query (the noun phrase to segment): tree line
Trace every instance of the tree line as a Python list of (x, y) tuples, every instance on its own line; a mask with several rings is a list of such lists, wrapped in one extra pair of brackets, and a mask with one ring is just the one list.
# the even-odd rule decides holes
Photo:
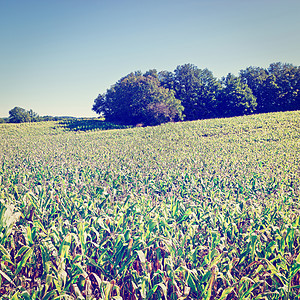
[(188, 120), (240, 116), (255, 113), (262, 113), (300, 109), (300, 67), (285, 63), (271, 63), (268, 68), (250, 67), (240, 71), (238, 77), (230, 73), (225, 77), (217, 79), (209, 69), (200, 69), (192, 64), (178, 65), (174, 72), (166, 71), (157, 72), (156, 68), (143, 73), (139, 71), (131, 73), (119, 80), (104, 93), (99, 95), (94, 101), (92, 110), (104, 117), (108, 121), (117, 123), (134, 125), (138, 124), (153, 125), (171, 121)]
[(9, 111), (9, 117), (7, 118), (0, 118), (0, 123), (22, 123), (31, 122), (52, 121), (59, 121), (67, 119), (75, 119), (75, 118), (63, 116), (63, 117), (44, 116), (40, 116), (35, 112), (32, 109), (28, 110), (25, 109), (20, 107), (15, 107)]
[[(190, 120), (239, 116), (255, 113), (262, 113), (300, 109), (300, 66), (280, 62), (270, 64), (269, 68), (249, 67), (240, 71), (238, 77), (230, 73), (218, 80), (209, 69), (201, 69), (192, 64), (178, 65), (174, 72), (166, 71), (158, 72), (155, 68), (144, 73), (140, 71), (133, 72), (122, 78), (95, 99), (92, 109), (108, 122), (126, 125), (155, 125), (171, 121)], [(65, 117), (40, 116), (31, 110), (16, 107), (9, 111), (9, 118), (0, 118), (0, 122), (6, 122), (15, 123), (60, 120)]]

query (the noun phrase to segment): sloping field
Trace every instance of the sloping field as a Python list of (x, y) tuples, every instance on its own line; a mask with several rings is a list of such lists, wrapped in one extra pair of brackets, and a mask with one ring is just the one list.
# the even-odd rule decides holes
[(300, 111), (233, 118), (166, 124), (162, 126), (116, 130), (80, 132), (67, 131), (56, 122), (16, 125), (2, 124), (0, 128), (0, 299), (227, 299), (299, 299), (300, 287), (300, 231), (299, 217), (300, 171)]

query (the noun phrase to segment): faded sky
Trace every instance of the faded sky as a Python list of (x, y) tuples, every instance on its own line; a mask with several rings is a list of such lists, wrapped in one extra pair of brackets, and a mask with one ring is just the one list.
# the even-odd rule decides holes
[(191, 63), (201, 68), (208, 68), (216, 77), (220, 78), (230, 72), (237, 75), (240, 70), (250, 66), (267, 67), (270, 63), (279, 61), (300, 65), (300, 0), (153, 0), (149, 1), (137, 0), (0, 0), (0, 117), (6, 117), (10, 109), (16, 106), (32, 109), (40, 115), (97, 116), (91, 110), (94, 99), (122, 77), (133, 71), (153, 69), (173, 71), (180, 64)]

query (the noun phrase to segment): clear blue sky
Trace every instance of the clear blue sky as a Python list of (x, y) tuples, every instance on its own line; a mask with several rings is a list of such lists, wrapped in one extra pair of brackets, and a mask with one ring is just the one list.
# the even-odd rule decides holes
[(300, 0), (135, 0), (0, 0), (0, 117), (8, 116), (8, 111), (15, 106), (32, 109), (40, 115), (97, 116), (91, 110), (94, 99), (122, 77), (133, 71), (153, 69), (173, 71), (179, 65), (190, 62), (202, 69), (207, 67), (216, 77), (220, 78), (230, 72), (237, 75), (240, 70), (250, 66), (268, 67), (270, 63), (280, 61), (300, 65)]

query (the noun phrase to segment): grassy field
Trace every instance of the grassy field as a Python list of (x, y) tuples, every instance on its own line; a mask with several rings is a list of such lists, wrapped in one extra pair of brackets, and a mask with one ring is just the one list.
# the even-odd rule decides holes
[(299, 206), (300, 184), (300, 111), (221, 119), (167, 124), (155, 127), (99, 130), (82, 131), (53, 122), (29, 124), (0, 124), (0, 299), (197, 299), (300, 299), (300, 211)]

